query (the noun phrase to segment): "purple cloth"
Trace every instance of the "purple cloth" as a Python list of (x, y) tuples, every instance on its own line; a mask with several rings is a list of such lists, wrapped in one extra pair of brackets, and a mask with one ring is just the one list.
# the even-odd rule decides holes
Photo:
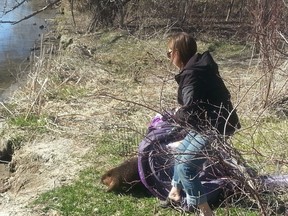
[[(183, 139), (187, 133), (184, 129), (177, 126), (162, 119), (158, 117), (151, 121), (146, 137), (139, 143), (138, 165), (138, 169), (140, 178), (145, 187), (155, 196), (162, 200), (166, 199), (171, 188), (171, 182), (173, 174), (174, 158), (172, 154), (167, 147), (167, 144)], [(227, 187), (227, 179), (217, 178), (214, 174), (218, 172), (210, 167), (200, 173), (200, 177), (203, 182), (204, 190), (208, 198), (208, 202), (215, 205), (221, 201), (221, 195)]]
[(163, 116), (161, 114), (157, 113), (152, 119), (149, 124), (148, 129), (151, 129), (152, 130), (157, 128), (157, 125), (161, 124), (163, 121)]
[[(157, 115), (152, 120), (148, 128), (146, 136), (139, 144), (138, 163), (138, 170), (141, 181), (148, 190), (155, 196), (162, 200), (166, 199), (171, 188), (171, 182), (173, 174), (174, 157), (167, 147), (167, 144), (183, 139), (187, 133), (184, 129), (168, 121), (161, 115)], [(239, 188), (235, 185), (235, 181), (231, 178), (229, 178), (229, 171), (227, 167), (223, 167), (218, 163), (207, 163), (200, 172), (199, 176), (208, 200), (209, 205), (218, 206), (223, 200), (231, 195), (240, 192)], [(258, 177), (259, 182), (263, 185), (263, 190), (273, 191), (274, 189), (281, 188), (288, 188), (288, 175), (276, 176), (265, 175)]]

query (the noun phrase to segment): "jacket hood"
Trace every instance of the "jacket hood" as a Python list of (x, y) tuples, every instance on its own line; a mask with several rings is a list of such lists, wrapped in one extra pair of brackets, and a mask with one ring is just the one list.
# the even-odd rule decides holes
[(188, 70), (207, 71), (212, 71), (216, 73), (218, 73), (218, 66), (217, 64), (212, 57), (209, 51), (207, 51), (202, 54), (197, 53), (189, 60), (183, 69), (180, 73), (183, 71)]

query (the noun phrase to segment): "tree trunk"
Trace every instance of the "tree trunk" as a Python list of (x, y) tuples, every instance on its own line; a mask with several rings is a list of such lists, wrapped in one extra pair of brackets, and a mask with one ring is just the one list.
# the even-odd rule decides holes
[(225, 22), (226, 21), (227, 22), (229, 20), (234, 3), (234, 0), (231, 0), (229, 6), (228, 5), (228, 10), (226, 18)]

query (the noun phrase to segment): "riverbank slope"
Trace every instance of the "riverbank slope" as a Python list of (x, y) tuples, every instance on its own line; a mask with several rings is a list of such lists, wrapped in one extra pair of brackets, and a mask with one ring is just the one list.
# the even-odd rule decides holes
[[(57, 17), (57, 29), (52, 36), (60, 40), (49, 46), (42, 45), (39, 53), (35, 54), (34, 61), (29, 70), (28, 78), (11, 94), (7, 103), (2, 103), (2, 138), (3, 142), (2, 155), (8, 156), (13, 153), (6, 167), (9, 171), (8, 176), (2, 179), (2, 187), (0, 193), (0, 215), (32, 215), (61, 215), (61, 211), (56, 208), (48, 208), (43, 204), (31, 205), (40, 195), (46, 192), (75, 182), (79, 177), (79, 173), (89, 167), (95, 169), (93, 184), (102, 193), (106, 188), (99, 183), (99, 175), (124, 159), (136, 153), (137, 149), (138, 137), (142, 136), (150, 119), (158, 111), (176, 106), (175, 92), (177, 88), (174, 78), (176, 70), (171, 66), (166, 58), (166, 35), (162, 32), (157, 33), (153, 37), (141, 39), (123, 30), (118, 29), (97, 31), (93, 33), (86, 33), (85, 28), (90, 22), (85, 15), (75, 13), (76, 28), (73, 24), (71, 14), (66, 7), (64, 15)], [(250, 151), (249, 138), (245, 129), (253, 125), (253, 120), (259, 118), (259, 107), (257, 103), (257, 93), (260, 87), (253, 84), (259, 77), (257, 73), (248, 73), (256, 68), (251, 66), (248, 51), (241, 46), (230, 44), (230, 48), (224, 47), (218, 47), (213, 53), (219, 65), (221, 73), (232, 95), (233, 100), (243, 121), (243, 130), (235, 139), (235, 143), (246, 144), (245, 149)], [(282, 150), (275, 148), (274, 144), (281, 139), (280, 137), (270, 143), (270, 147), (259, 145), (258, 151), (272, 149), (275, 153), (274, 157), (278, 158), (277, 152)], [(199, 42), (199, 51), (207, 50), (211, 44)], [(286, 130), (284, 121), (276, 125), (282, 130)], [(284, 172), (286, 168), (279, 163), (278, 171)], [(282, 151), (281, 157), (288, 154)], [(261, 116), (266, 118), (262, 111)], [(262, 138), (264, 133), (259, 133)], [(125, 139), (124, 143), (118, 142)], [(55, 197), (55, 203), (59, 202)], [(131, 133), (133, 131), (142, 133)], [(8, 151), (10, 145), (12, 150)]]

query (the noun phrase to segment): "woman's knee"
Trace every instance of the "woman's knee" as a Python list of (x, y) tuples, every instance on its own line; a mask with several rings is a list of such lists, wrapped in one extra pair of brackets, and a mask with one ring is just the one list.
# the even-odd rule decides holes
[(191, 165), (191, 163), (184, 163), (186, 162), (182, 163), (178, 165), (177, 166), (176, 170), (177, 174), (180, 179), (186, 178), (190, 178), (189, 177), (197, 175), (197, 174), (199, 170), (199, 168), (195, 166)]

